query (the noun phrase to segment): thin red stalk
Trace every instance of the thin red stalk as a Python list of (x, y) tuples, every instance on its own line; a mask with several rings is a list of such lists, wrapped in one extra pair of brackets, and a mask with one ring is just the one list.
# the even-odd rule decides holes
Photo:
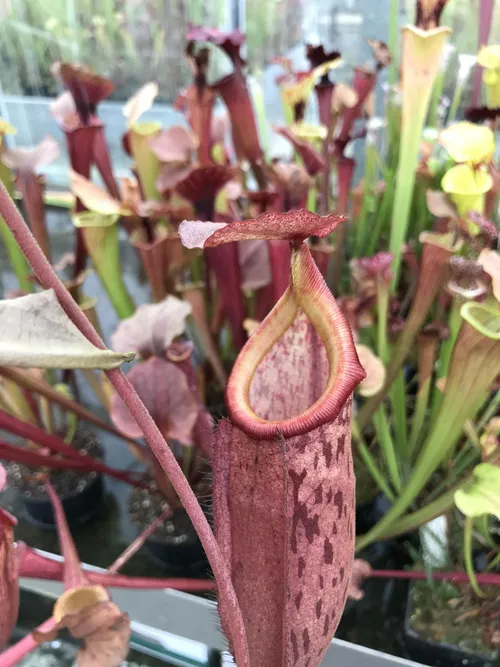
[[(34, 442), (55, 452), (74, 460), (92, 465), (96, 463), (95, 459), (87, 455), (83, 454), (66, 443), (62, 439), (14, 416), (0, 409), (0, 428), (20, 437)], [(109, 471), (114, 469), (107, 468)]]
[[(160, 578), (138, 577), (95, 572), (83, 568), (86, 575), (91, 583), (101, 585), (107, 588), (141, 589), (145, 590), (168, 589), (195, 592), (213, 590), (216, 585), (215, 581), (210, 579)], [(63, 577), (63, 563), (44, 556), (26, 546), (20, 568), (20, 577), (35, 578), (47, 580), (61, 581)]]
[(66, 459), (52, 456), (29, 450), (24, 449), (0, 440), (0, 457), (10, 461), (14, 461), (29, 466), (53, 469), (58, 469), (79, 470), (83, 472), (99, 472), (110, 476), (118, 480), (140, 488), (148, 488), (148, 484), (132, 478), (126, 472), (113, 469), (89, 457), (90, 462), (80, 461), (73, 459)]
[[(0, 667), (12, 667), (19, 664), (23, 657), (39, 646), (32, 633), (30, 633), (24, 637), (18, 642), (0, 654)], [(52, 617), (51, 617), (35, 629), (39, 632), (50, 632), (56, 627), (56, 620)]]
[[(431, 578), (434, 580), (460, 582), (467, 583), (470, 581), (466, 572), (435, 572), (413, 571), (387, 570), (373, 570), (369, 576), (375, 578), (391, 578), (417, 580), (427, 580)], [(476, 576), (478, 583), (485, 585), (500, 585), (500, 574), (478, 573)]]
[[(235, 654), (235, 659), (239, 667), (250, 667), (245, 629), (240, 607), (231, 580), (231, 576), (207, 519), (195, 495), (164, 438), (131, 384), (118, 368), (105, 372), (109, 379), (145, 435), (145, 439), (169, 477), (199, 536), (217, 581), (219, 594), (225, 597), (226, 607), (231, 613), (232, 635), (231, 639)], [(104, 348), (104, 344), (90, 322), (74, 301), (43, 254), (4, 187), (0, 182), (0, 212), (44, 288), (54, 290), (62, 307), (78, 329), (97, 347)]]
[(47, 479), (45, 483), (50, 501), (52, 505), (57, 529), (61, 552), (64, 560), (64, 567), (63, 580), (65, 590), (76, 588), (87, 584), (88, 580), (82, 570), (78, 553), (72, 538), (61, 501), (50, 482)]
[(112, 564), (107, 571), (109, 575), (115, 575), (141, 548), (149, 537), (155, 533), (157, 529), (161, 526), (171, 513), (170, 507), (167, 507), (164, 512), (151, 523), (124, 551)]
[(14, 368), (0, 367), (0, 376), (6, 377), (22, 387), (39, 394), (68, 411), (72, 412), (77, 415), (80, 419), (91, 423), (100, 429), (108, 432), (117, 437), (130, 443), (135, 448), (141, 450), (146, 449), (136, 441), (121, 434), (115, 427), (96, 416), (89, 410), (85, 408), (75, 401), (58, 392), (45, 382), (38, 380), (30, 374)]

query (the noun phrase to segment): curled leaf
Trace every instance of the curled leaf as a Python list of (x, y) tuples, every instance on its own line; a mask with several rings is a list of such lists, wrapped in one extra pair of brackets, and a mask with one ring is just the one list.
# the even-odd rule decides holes
[(13, 299), (0, 301), (0, 365), (24, 368), (91, 368), (106, 369), (115, 368), (125, 361), (129, 361), (134, 357), (134, 353), (123, 353), (119, 354), (107, 349), (100, 349), (95, 346), (80, 332), (67, 315), (57, 299), (53, 289)]

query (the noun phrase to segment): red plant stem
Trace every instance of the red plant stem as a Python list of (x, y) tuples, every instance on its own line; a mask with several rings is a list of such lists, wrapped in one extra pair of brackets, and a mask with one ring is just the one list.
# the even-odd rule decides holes
[(149, 488), (148, 482), (133, 479), (126, 472), (113, 469), (97, 461), (91, 460), (91, 464), (73, 459), (66, 459), (52, 456), (38, 452), (27, 450), (5, 442), (0, 439), (0, 457), (10, 461), (21, 463), (27, 466), (41, 467), (52, 469), (58, 469), (79, 470), (83, 472), (97, 472), (108, 475), (118, 480), (140, 488)]
[[(12, 667), (19, 664), (23, 657), (36, 648), (39, 644), (35, 639), (32, 632), (24, 637), (18, 642), (0, 654), (0, 667)], [(46, 633), (52, 631), (56, 625), (56, 620), (51, 616), (49, 619), (36, 628), (37, 631)]]
[[(164, 578), (134, 577), (105, 573), (95, 572), (83, 568), (86, 576), (91, 583), (113, 588), (138, 589), (148, 590), (167, 589), (188, 591), (195, 592), (215, 589), (216, 585), (215, 581), (210, 579)], [(20, 570), (21, 577), (58, 581), (62, 581), (64, 567), (63, 563), (44, 556), (27, 546), (24, 550)]]
[(106, 431), (119, 438), (131, 444), (135, 449), (144, 450), (145, 448), (135, 440), (125, 436), (110, 424), (98, 417), (75, 401), (58, 392), (50, 385), (19, 369), (14, 368), (0, 367), (0, 375), (9, 379), (28, 390), (39, 394), (68, 411), (72, 412), (77, 415), (80, 419), (87, 421), (102, 430)]
[(156, 531), (171, 514), (172, 511), (170, 507), (167, 507), (162, 514), (158, 517), (140, 534), (108, 568), (107, 573), (114, 576), (140, 549), (148, 538), (156, 532)]
[(64, 559), (63, 572), (63, 580), (65, 590), (76, 588), (87, 584), (88, 580), (82, 570), (78, 553), (72, 538), (61, 501), (49, 480), (45, 481), (48, 495), (52, 505), (57, 529), (61, 552)]
[(13, 415), (11, 415), (0, 409), (0, 429), (4, 429), (8, 432), (17, 436), (36, 443), (68, 458), (80, 463), (85, 463), (93, 469), (97, 471), (96, 464), (101, 467), (100, 472), (116, 476), (114, 473), (119, 472), (121, 477), (126, 481), (130, 479), (129, 473), (117, 471), (105, 465), (100, 463), (93, 458), (80, 452), (64, 442), (63, 440), (31, 424), (24, 422)]
[[(368, 577), (379, 578), (391, 578), (417, 580), (426, 580), (430, 578), (434, 580), (462, 582), (467, 583), (470, 581), (466, 572), (435, 572), (413, 571), (387, 570), (372, 570)], [(500, 585), (500, 574), (488, 574), (481, 573), (476, 574), (477, 582), (486, 585)]]
[[(243, 619), (230, 574), (211, 528), (201, 506), (169, 447), (155, 423), (131, 384), (119, 369), (105, 371), (110, 381), (141, 429), (149, 446), (168, 475), (170, 480), (193, 524), (200, 538), (217, 581), (219, 595), (224, 596), (227, 608), (230, 612), (232, 636), (231, 638), (238, 667), (250, 667), (247, 641)], [(90, 322), (77, 305), (45, 257), (10, 197), (4, 185), (0, 182), (0, 212), (44, 288), (54, 290), (63, 309), (84, 336), (97, 347), (104, 349), (104, 344)]]

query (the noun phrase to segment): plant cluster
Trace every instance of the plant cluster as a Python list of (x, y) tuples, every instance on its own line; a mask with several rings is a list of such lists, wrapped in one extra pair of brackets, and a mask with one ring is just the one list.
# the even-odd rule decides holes
[[(114, 91), (114, 83), (84, 66), (58, 61), (51, 71), (65, 89), (50, 111), (66, 136), (70, 162), (74, 256), (54, 264), (45, 218), (44, 181), (38, 172), (58, 150), (50, 137), (33, 149), (9, 149), (3, 138), (15, 129), (1, 123), (0, 228), (21, 292), (0, 303), (0, 429), (25, 440), (22, 445), (0, 441), (0, 458), (24, 464), (25, 475), (35, 474), (53, 505), (64, 556), (65, 592), (55, 605), (53, 619), (0, 656), (0, 665), (8, 665), (63, 625), (85, 641), (80, 664), (118, 665), (126, 653), (129, 622), (110, 600), (106, 587), (116, 582), (116, 565), (97, 585), (81, 571), (50, 470), (63, 468), (104, 473), (162, 498), (155, 521), (120, 561), (120, 565), (174, 512), (183, 506), (198, 534), (215, 577), (221, 623), (238, 667), (319, 666), (337, 628), (347, 597), (360, 598), (363, 579), (370, 576), (426, 577), (425, 572), (380, 572), (353, 556), (374, 542), (425, 529), (435, 517), (460, 518), (464, 572), (434, 572), (434, 578), (469, 581), (473, 595), (484, 596), (483, 585), (499, 585), (500, 551), (490, 529), (500, 517), (499, 380), (500, 372), (500, 260), (497, 225), (499, 178), (495, 162), (495, 135), (500, 108), (500, 46), (482, 46), (476, 60), (482, 68), (485, 104), (476, 96), (462, 121), (455, 120), (475, 58), (459, 69), (451, 107), (442, 104), (443, 54), (451, 30), (439, 24), (447, 0), (417, 0), (415, 25), (403, 26), (399, 53), (397, 31), (391, 30), (389, 44), (371, 40), (372, 60), (352, 70), (352, 86), (334, 80), (342, 54), (307, 44), (308, 70), (296, 71), (288, 58), (276, 59), (283, 71), (277, 80), (287, 124), (271, 129), (289, 141), (292, 159), (271, 159), (267, 152), (265, 106), (255, 86), (251, 93), (242, 56), (243, 33), (189, 25), (184, 53), (193, 80), (175, 101), (187, 122), (165, 129), (146, 117), (158, 94), (157, 82), (146, 83), (124, 106), (123, 148), (134, 161), (130, 177), (115, 180), (98, 105)], [(13, 517), (1, 514), (0, 599), (10, 612), (0, 637), (5, 642), (16, 620), (17, 574), (50, 570), (30, 549), (13, 545)], [(144, 463), (145, 473), (131, 476), (81, 452), (76, 445), (78, 419), (122, 435)], [(92, 264), (120, 321), (108, 348), (101, 338), (94, 304), (83, 293), (84, 274)], [(142, 262), (153, 302), (137, 306), (123, 279), (119, 243), (130, 243)], [(364, 535), (356, 535), (356, 477), (376, 495), (383, 494), (391, 507)], [(109, 413), (112, 424), (96, 419), (75, 398), (79, 370)], [(388, 70), (384, 119), (374, 115), (377, 80)], [(358, 183), (352, 143), (364, 142), (364, 174)], [(479, 548), (486, 554), (485, 572), (476, 573), (472, 553)], [(221, 391), (225, 392), (224, 416), (216, 424), (212, 416)], [(315, 125), (304, 120), (313, 94), (319, 111)], [(213, 503), (213, 527), (199, 499), (209, 493)], [(214, 52), (221, 51), (225, 65), (213, 78)], [(21, 197), (25, 222), (8, 193)], [(136, 358), (126, 375), (118, 367)], [(91, 179), (96, 167), (103, 185)]]

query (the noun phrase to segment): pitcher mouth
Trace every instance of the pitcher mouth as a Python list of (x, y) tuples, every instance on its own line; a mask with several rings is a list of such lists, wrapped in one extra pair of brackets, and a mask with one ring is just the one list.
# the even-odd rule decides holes
[[(321, 425), (335, 420), (356, 386), (366, 375), (358, 359), (350, 329), (335, 300), (317, 268), (306, 244), (302, 243), (292, 250), (291, 267), (291, 283), (275, 307), (248, 341), (239, 355), (229, 379), (226, 392), (226, 399), (230, 420), (250, 437), (261, 440), (272, 440), (279, 436), (287, 438), (307, 433)], [(267, 420), (258, 416), (250, 405), (250, 386), (255, 373), (261, 362), (279, 339), (292, 325), (300, 309), (304, 312), (316, 330), (325, 348), (329, 366), (328, 379), (323, 393), (310, 407), (297, 416), (281, 420)]]

